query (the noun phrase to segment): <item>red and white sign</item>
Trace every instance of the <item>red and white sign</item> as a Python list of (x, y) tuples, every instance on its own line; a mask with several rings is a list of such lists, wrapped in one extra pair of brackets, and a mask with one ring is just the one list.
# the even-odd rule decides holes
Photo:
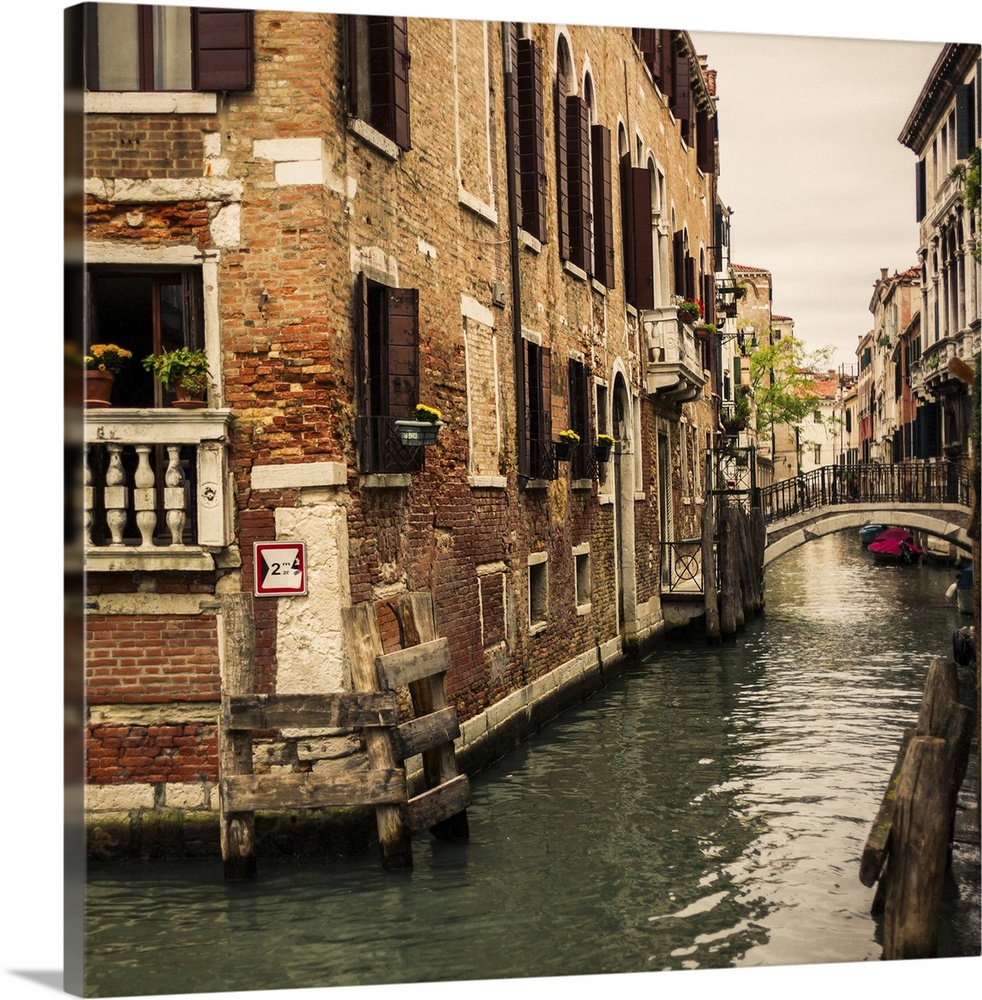
[(254, 548), (255, 596), (293, 596), (306, 594), (306, 555), (304, 542), (255, 542)]

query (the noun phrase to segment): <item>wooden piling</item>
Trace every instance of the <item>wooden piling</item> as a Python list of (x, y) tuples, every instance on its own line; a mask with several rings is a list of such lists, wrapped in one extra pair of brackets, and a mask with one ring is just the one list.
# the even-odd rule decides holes
[(718, 536), (718, 545), (720, 576), (720, 628), (723, 638), (735, 635), (739, 626), (743, 624), (742, 604), (735, 561), (736, 549), (735, 527), (732, 508), (724, 507), (720, 513)]
[(899, 779), (893, 818), (892, 844), (886, 875), (883, 957), (888, 960), (935, 957), (937, 948), (938, 921), (941, 909), (942, 888), (950, 832), (947, 783), (938, 780), (945, 766), (945, 741), (937, 737), (915, 736), (910, 742)]
[[(254, 624), (251, 595), (246, 592), (222, 595), (219, 632), (222, 654), (223, 683), (222, 722), (219, 727), (219, 765), (222, 776), (252, 773), (252, 734), (250, 730), (234, 730), (229, 727), (229, 696), (252, 694), (254, 686)], [(220, 811), (220, 837), (225, 879), (230, 880), (255, 878), (256, 872), (254, 812), (250, 811), (233, 812), (228, 808), (226, 784), (219, 783)]]
[(713, 543), (715, 532), (714, 503), (706, 503), (704, 507), (701, 528), (701, 558), (705, 614), (705, 622), (707, 641), (716, 644), (720, 639), (719, 597), (717, 587), (716, 562)]
[(930, 735), (939, 724), (950, 707), (957, 702), (958, 696), (957, 665), (952, 661), (939, 658), (932, 658), (929, 668), (917, 723), (917, 730), (920, 735)]

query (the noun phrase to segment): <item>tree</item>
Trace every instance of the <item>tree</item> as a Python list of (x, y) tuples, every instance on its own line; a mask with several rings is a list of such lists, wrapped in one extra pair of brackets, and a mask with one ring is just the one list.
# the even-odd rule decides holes
[(832, 353), (832, 347), (821, 348), (809, 354), (801, 342), (792, 337), (786, 337), (755, 349), (749, 356), (750, 392), (755, 405), (758, 436), (767, 436), (775, 425), (787, 425), (794, 430), (798, 430), (804, 418), (817, 410), (819, 396), (814, 390), (815, 372), (827, 370)]

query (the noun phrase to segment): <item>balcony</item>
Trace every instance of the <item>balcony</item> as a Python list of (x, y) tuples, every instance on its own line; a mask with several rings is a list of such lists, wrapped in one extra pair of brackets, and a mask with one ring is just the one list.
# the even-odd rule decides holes
[(701, 392), (705, 382), (700, 354), (693, 326), (680, 318), (676, 309), (672, 307), (653, 310), (646, 313), (643, 323), (647, 347), (646, 385), (648, 393), (670, 401), (680, 403), (695, 399)]
[(112, 409), (86, 411), (84, 425), (83, 494), (83, 529), (86, 571), (165, 570), (212, 570), (215, 565), (215, 555), (232, 544), (232, 496), (227, 457), (231, 413), (227, 410)]

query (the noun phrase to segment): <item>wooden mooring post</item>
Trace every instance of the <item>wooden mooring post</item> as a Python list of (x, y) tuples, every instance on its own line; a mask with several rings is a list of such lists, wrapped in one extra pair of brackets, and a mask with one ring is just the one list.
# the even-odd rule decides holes
[[(431, 594), (409, 594), (396, 605), (404, 647), (385, 654), (374, 605), (364, 604), (343, 610), (343, 628), (351, 669), (353, 692), (254, 695), (246, 595), (237, 595), (227, 608), (226, 634), (246, 636), (240, 643), (227, 642), (219, 734), (221, 771), (219, 784), (223, 859), (226, 879), (253, 877), (256, 873), (254, 815), (259, 810), (374, 806), (383, 866), (402, 869), (412, 865), (411, 836), (428, 828), (438, 837), (462, 839), (468, 836), (466, 809), (471, 802), (468, 776), (458, 773), (453, 740), (460, 734), (456, 710), (447, 702), (443, 678), (452, 665), (447, 639), (437, 637)], [(363, 730), (368, 767), (326, 775), (315, 773), (253, 774), (252, 730), (346, 728)], [(405, 761), (421, 755), (427, 789), (411, 797)], [(400, 723), (397, 687), (409, 687), (415, 717)]]
[(905, 733), (890, 781), (863, 851), (859, 879), (868, 887), (879, 881), (872, 908), (874, 915), (883, 915), (884, 959), (931, 958), (937, 953), (938, 924), (945, 871), (949, 864), (958, 794), (967, 771), (972, 733), (972, 711), (957, 702), (957, 668), (953, 662), (934, 658), (929, 669), (916, 728)]

